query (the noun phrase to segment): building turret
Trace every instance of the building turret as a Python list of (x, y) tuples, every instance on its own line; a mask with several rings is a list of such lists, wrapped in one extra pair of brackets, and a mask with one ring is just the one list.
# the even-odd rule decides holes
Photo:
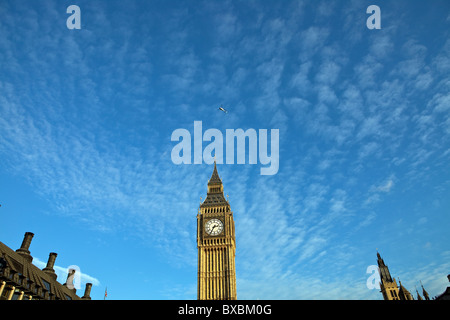
[(399, 300), (399, 290), (397, 285), (396, 280), (391, 277), (389, 270), (387, 266), (384, 262), (379, 253), (377, 251), (377, 261), (379, 269), (380, 279), (380, 290), (383, 295), (384, 300)]

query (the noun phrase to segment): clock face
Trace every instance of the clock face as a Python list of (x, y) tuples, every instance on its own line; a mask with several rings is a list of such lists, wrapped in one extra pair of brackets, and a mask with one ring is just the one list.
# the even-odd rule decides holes
[(223, 230), (223, 224), (221, 220), (213, 218), (213, 219), (208, 220), (205, 225), (205, 230), (207, 234), (214, 236), (221, 234)]

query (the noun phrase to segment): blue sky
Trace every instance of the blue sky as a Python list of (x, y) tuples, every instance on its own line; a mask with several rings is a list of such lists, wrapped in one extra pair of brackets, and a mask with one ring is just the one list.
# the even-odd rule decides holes
[[(449, 226), (450, 220), (450, 3), (446, 1), (268, 1), (30, 1), (16, 0), (0, 2), (0, 241), (17, 250), (26, 231), (35, 233), (30, 249), (38, 267), (46, 263), (49, 252), (58, 252), (56, 263), (60, 271), (73, 264), (80, 267), (83, 283), (94, 282), (91, 297), (101, 300), (107, 286), (109, 299), (196, 299), (197, 254), (196, 243), (196, 213), (213, 168), (207, 164), (176, 165), (171, 161), (172, 132), (181, 127), (193, 133), (194, 121), (202, 121), (203, 129), (216, 128), (225, 134), (225, 129), (279, 129), (279, 172), (274, 175), (260, 175), (261, 164), (218, 164), (218, 169), (233, 211), (236, 225), (236, 270), (238, 299), (382, 299), (380, 291), (367, 289), (367, 267), (376, 264), (377, 247), (391, 271), (413, 294), (421, 281), (432, 297), (443, 292), (448, 284), (446, 277), (450, 268)], [(73, 3), (81, 8), (81, 30), (68, 30), (66, 8)], [(367, 6), (374, 4), (381, 8), (381, 30), (366, 28)], [(230, 111), (227, 115), (217, 109), (222, 103)]]

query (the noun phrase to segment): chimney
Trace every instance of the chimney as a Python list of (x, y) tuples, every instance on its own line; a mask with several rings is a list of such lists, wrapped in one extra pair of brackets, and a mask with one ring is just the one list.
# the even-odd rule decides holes
[(447, 277), (450, 283), (450, 274), (448, 274)]
[(30, 254), (29, 248), (34, 234), (30, 232), (26, 232), (24, 236), (24, 238), (22, 244), (20, 248), (16, 250), (16, 252), (26, 259), (29, 263), (31, 263), (33, 259), (33, 258)]
[(56, 280), (57, 276), (53, 267), (57, 256), (57, 253), (51, 252), (48, 259), (47, 265), (43, 270), (44, 272), (50, 276), (55, 280)]
[(91, 300), (90, 293), (92, 285), (92, 283), (86, 283), (85, 291), (83, 296), (82, 299), (87, 300)]

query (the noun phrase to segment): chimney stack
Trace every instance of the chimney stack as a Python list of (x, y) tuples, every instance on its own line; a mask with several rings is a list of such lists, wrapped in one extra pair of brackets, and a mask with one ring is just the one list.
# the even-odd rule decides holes
[(22, 244), (20, 248), (16, 250), (16, 252), (26, 259), (29, 263), (31, 263), (33, 259), (33, 258), (30, 254), (29, 248), (34, 234), (30, 232), (26, 232), (24, 236), (24, 238)]
[(92, 283), (86, 283), (85, 291), (83, 296), (82, 299), (87, 300), (91, 300), (90, 293), (92, 287)]
[(54, 265), (57, 255), (57, 253), (51, 252), (48, 259), (47, 266), (42, 270), (50, 276), (55, 280), (56, 280), (57, 276), (54, 269)]

